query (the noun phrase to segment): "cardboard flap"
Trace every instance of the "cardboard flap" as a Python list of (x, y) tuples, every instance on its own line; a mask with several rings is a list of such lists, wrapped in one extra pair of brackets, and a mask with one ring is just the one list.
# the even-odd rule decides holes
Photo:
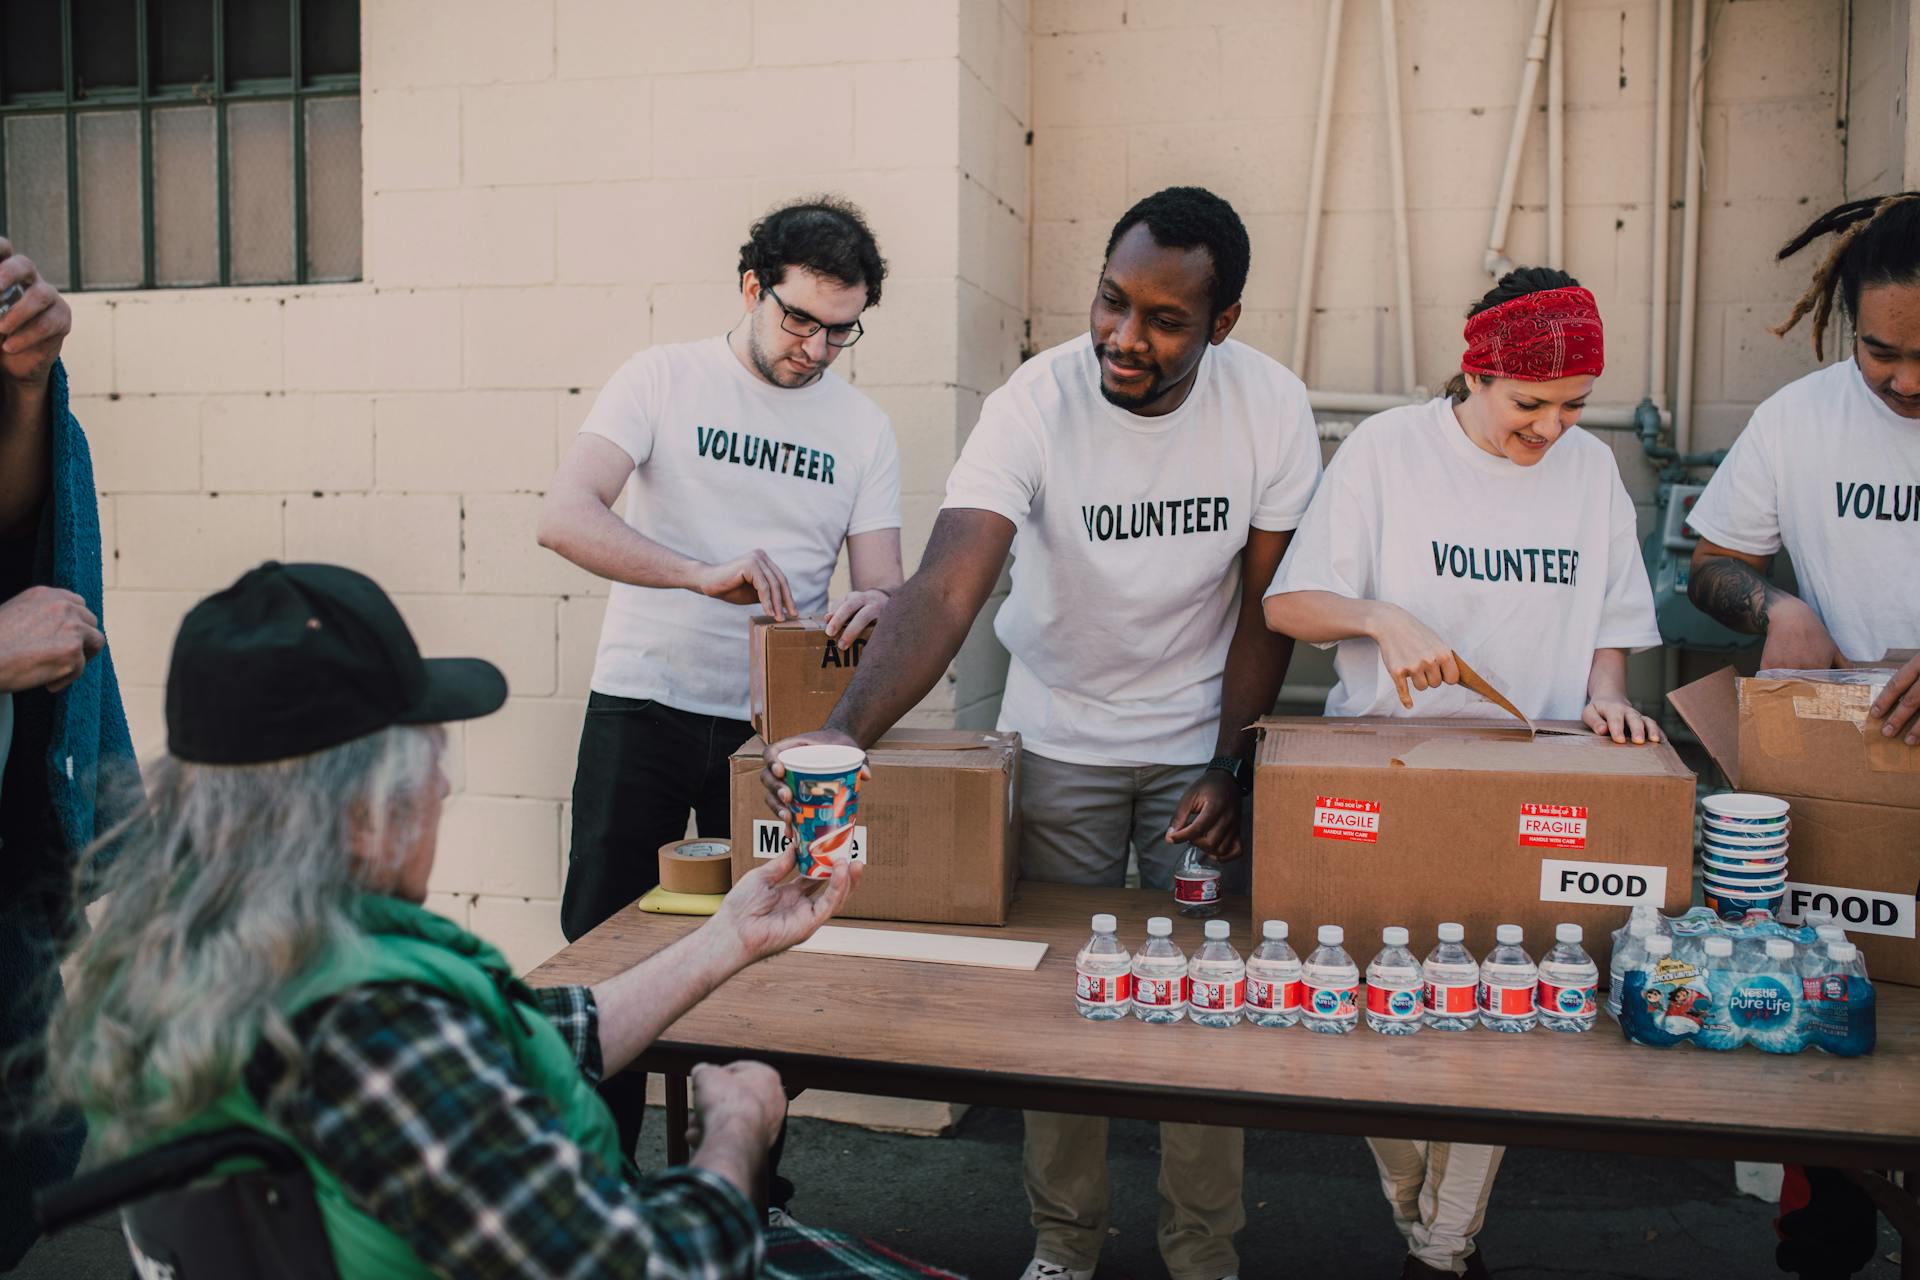
[(1430, 739), (1395, 755), (1394, 765), (1413, 769), (1460, 770), (1516, 773), (1569, 773), (1638, 776), (1664, 776), (1670, 772), (1663, 757), (1640, 746), (1617, 744), (1586, 731), (1588, 743), (1564, 736), (1544, 736), (1533, 741), (1493, 741), (1444, 737)]
[(1535, 725), (1508, 698), (1474, 669), (1456, 653), (1455, 658), (1459, 671), (1461, 685), (1506, 711), (1525, 726), (1530, 735), (1535, 732)]
[(886, 734), (873, 745), (873, 751), (892, 750), (958, 751), (1003, 747), (1012, 740), (1012, 735), (997, 733), (895, 728)]
[(1701, 742), (1730, 785), (1737, 788), (1741, 785), (1739, 765), (1739, 708), (1735, 669), (1730, 666), (1668, 693), (1667, 700)]

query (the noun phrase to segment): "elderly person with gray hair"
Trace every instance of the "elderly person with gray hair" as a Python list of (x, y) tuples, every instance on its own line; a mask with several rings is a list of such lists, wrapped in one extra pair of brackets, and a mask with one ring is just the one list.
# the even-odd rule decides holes
[(855, 880), (846, 867), (813, 893), (782, 856), (740, 879), (707, 925), (597, 986), (530, 991), (491, 946), (423, 908), (446, 782), (444, 723), (492, 713), (508, 694), (502, 674), (480, 659), (423, 659), (390, 599), (368, 578), (340, 567), (267, 563), (190, 611), (176, 640), (167, 689), (168, 754), (148, 773), (149, 801), (123, 829), (103, 912), (71, 957), (69, 998), (49, 1036), (53, 1102), (86, 1111), (95, 1160), (122, 1156), (198, 1131), (243, 1124), (282, 1139), (303, 1155), (342, 1276), (920, 1276), (937, 1274), (828, 1232), (762, 1229), (752, 1203), (786, 1103), (775, 1071), (756, 1062), (697, 1068), (693, 1076), (697, 1145), (690, 1165), (641, 1180), (593, 1088), (603, 1073), (622, 1070), (668, 1025), (742, 967), (804, 940), (843, 903)]

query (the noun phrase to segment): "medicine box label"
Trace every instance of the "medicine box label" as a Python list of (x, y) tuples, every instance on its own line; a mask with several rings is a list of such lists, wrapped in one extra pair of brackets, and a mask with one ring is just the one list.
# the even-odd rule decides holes
[(1621, 864), (1544, 858), (1541, 864), (1540, 901), (1627, 906), (1642, 905), (1665, 906), (1668, 872), (1664, 866)]
[(1543, 847), (1582, 850), (1586, 848), (1588, 810), (1586, 806), (1522, 803), (1519, 818), (1519, 844), (1524, 847)]
[[(752, 854), (757, 859), (771, 859), (791, 844), (791, 835), (782, 823), (772, 820), (754, 819)], [(853, 831), (849, 861), (863, 863), (868, 862), (868, 828), (857, 824)]]
[(1313, 815), (1313, 835), (1317, 838), (1372, 843), (1377, 843), (1382, 808), (1378, 802), (1325, 796), (1317, 796)]
[(1916, 898), (1912, 895), (1892, 894), (1868, 890), (1788, 881), (1779, 919), (1790, 924), (1800, 924), (1807, 910), (1823, 910), (1831, 914), (1835, 923), (1850, 933), (1869, 933), (1908, 939), (1916, 938)]

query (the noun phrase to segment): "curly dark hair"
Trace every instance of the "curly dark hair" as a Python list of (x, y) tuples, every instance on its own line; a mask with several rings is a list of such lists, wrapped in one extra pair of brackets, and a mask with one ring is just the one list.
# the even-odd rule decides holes
[(1145, 223), (1156, 244), (1173, 249), (1205, 248), (1213, 264), (1209, 288), (1211, 314), (1216, 317), (1240, 300), (1248, 276), (1250, 261), (1250, 240), (1239, 215), (1225, 199), (1199, 186), (1168, 187), (1139, 200), (1115, 224), (1105, 250), (1109, 259), (1121, 238), (1137, 224)]
[[(1496, 285), (1469, 307), (1465, 315), (1469, 318), (1494, 307), (1526, 295), (1555, 289), (1577, 287), (1580, 281), (1564, 271), (1548, 267), (1518, 267), (1501, 276)], [(1470, 392), (1466, 373), (1455, 371), (1442, 389), (1455, 402), (1463, 402)]]
[(753, 224), (747, 242), (741, 246), (738, 270), (741, 277), (752, 270), (763, 286), (779, 286), (789, 267), (805, 268), (850, 287), (865, 286), (867, 308), (879, 304), (887, 266), (860, 209), (841, 197), (823, 195), (776, 208)]
[(1812, 314), (1812, 342), (1816, 359), (1824, 360), (1824, 334), (1837, 292), (1849, 322), (1857, 324), (1858, 297), (1864, 286), (1920, 284), (1920, 192), (1908, 192), (1849, 201), (1824, 213), (1790, 241), (1777, 253), (1777, 260), (1785, 260), (1821, 236), (1833, 233), (1835, 242), (1786, 320), (1769, 331), (1782, 338), (1811, 310)]

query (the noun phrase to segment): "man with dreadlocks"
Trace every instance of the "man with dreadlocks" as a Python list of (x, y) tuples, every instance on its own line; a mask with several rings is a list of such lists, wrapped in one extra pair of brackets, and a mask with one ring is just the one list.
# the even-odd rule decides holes
[[(1822, 215), (1780, 250), (1783, 261), (1825, 234), (1836, 238), (1807, 289), (1775, 334), (1782, 337), (1810, 310), (1815, 358), (1825, 358), (1823, 341), (1837, 294), (1853, 334), (1852, 356), (1792, 382), (1761, 404), (1688, 518), (1701, 537), (1692, 560), (1690, 597), (1701, 609), (1735, 630), (1765, 636), (1762, 667), (1823, 669), (1920, 645), (1920, 191), (1848, 202)], [(1901, 667), (1872, 705), (1886, 735), (1920, 745), (1920, 657)], [(1792, 557), (1801, 594), (1791, 595), (1766, 579), (1773, 557), (1784, 547)]]

